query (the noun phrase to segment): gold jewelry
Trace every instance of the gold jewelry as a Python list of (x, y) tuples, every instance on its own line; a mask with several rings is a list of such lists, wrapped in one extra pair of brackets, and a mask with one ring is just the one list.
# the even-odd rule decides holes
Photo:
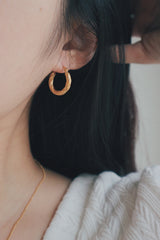
[(49, 78), (48, 85), (49, 83), (49, 88), (52, 93), (58, 96), (61, 96), (67, 93), (71, 86), (71, 81), (72, 81), (70, 73), (69, 73), (67, 68), (65, 67), (63, 67), (65, 72), (66, 79), (66, 83), (64, 88), (63, 89), (59, 91), (55, 90), (54, 86), (53, 85), (54, 80), (56, 73), (54, 72), (52, 72)]
[(26, 210), (26, 209), (31, 201), (33, 197), (37, 191), (39, 187), (46, 177), (45, 169), (43, 167), (38, 161), (36, 161), (40, 166), (43, 172), (43, 176), (39, 183), (35, 189), (32, 195), (31, 196), (31, 197), (28, 202), (21, 214), (19, 218), (17, 220), (12, 227), (11, 232), (10, 231), (8, 238), (7, 236), (7, 240), (9, 240), (11, 236), (11, 235), (13, 232), (17, 224), (20, 220), (24, 214), (24, 213)]

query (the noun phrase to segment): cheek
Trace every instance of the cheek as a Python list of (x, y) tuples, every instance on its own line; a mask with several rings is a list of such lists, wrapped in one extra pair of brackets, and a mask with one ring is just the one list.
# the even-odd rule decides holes
[(8, 0), (3, 3), (0, 7), (0, 55), (1, 71), (8, 69), (15, 70), (24, 64), (28, 64), (28, 62), (34, 61), (39, 52), (42, 41), (45, 36), (45, 29), (43, 25), (46, 22), (45, 15), (40, 12), (39, 5), (30, 4), (31, 0), (26, 1), (22, 0), (17, 1), (13, 0)]
[[(42, 77), (37, 65), (36, 66), (41, 49), (43, 45), (43, 40), (47, 35), (49, 31), (49, 26), (47, 30), (47, 27), (49, 24), (47, 20), (47, 13), (42, 4), (41, 6), (36, 3), (39, 1), (23, 0), (7, 0), (0, 4), (0, 71), (0, 115), (5, 111), (7, 112), (30, 95), (35, 89), (39, 83), (37, 79)], [(42, 7), (43, 11), (40, 11)]]

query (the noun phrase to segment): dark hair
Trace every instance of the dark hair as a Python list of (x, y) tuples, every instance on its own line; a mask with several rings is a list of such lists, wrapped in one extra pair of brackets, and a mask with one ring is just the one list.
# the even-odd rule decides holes
[[(122, 176), (137, 171), (135, 161), (135, 149), (137, 110), (131, 83), (129, 80), (129, 74), (130, 66), (124, 63), (124, 44), (131, 42), (131, 33), (132, 25), (130, 16), (131, 12), (131, 7), (128, 0), (69, 0), (66, 1), (62, 0), (64, 2), (62, 7), (63, 13), (61, 16), (61, 33), (71, 33), (74, 31), (73, 26), (73, 22), (80, 24), (85, 27), (88, 31), (94, 33), (98, 40), (97, 48), (94, 56), (90, 62), (79, 70), (70, 70), (72, 81), (71, 89), (63, 96), (56, 96), (51, 93), (48, 86), (48, 79), (50, 74), (46, 77), (34, 94), (30, 110), (29, 121), (29, 129), (30, 145), (33, 156), (42, 164), (47, 168), (57, 172), (72, 179), (82, 173), (86, 173), (97, 174), (103, 171), (113, 171)], [(119, 44), (121, 64), (112, 63), (110, 46), (114, 44)], [(65, 74), (56, 74), (54, 85), (57, 90), (63, 89), (65, 82)]]

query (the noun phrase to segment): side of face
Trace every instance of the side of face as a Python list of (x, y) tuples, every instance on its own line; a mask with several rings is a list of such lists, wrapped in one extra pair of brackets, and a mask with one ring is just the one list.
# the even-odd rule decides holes
[[(62, 51), (64, 44), (67, 44), (62, 39), (50, 58), (40, 58), (42, 50), (46, 45), (46, 42), (54, 28), (56, 29), (57, 23), (59, 21), (61, 5), (61, 0), (3, 0), (0, 3), (0, 31), (1, 35), (0, 40), (0, 111), (0, 118), (4, 116), (21, 103), (31, 98), (34, 92), (43, 80), (52, 70), (56, 72), (63, 72), (63, 66), (69, 67), (69, 69), (74, 69), (79, 68), (86, 64), (91, 59), (85, 59), (83, 62), (83, 52), (79, 52), (72, 49), (72, 51)], [(71, 56), (72, 52), (72, 63), (67, 56)], [(76, 63), (77, 55), (80, 59)]]
[[(47, 73), (50, 67), (45, 65), (45, 62), (39, 62), (38, 59), (40, 52), (45, 40), (45, 36), (49, 35), (49, 29), (51, 21), (50, 19), (53, 19), (54, 15), (53, 13), (51, 17), (51, 8), (58, 8), (57, 1), (53, 1), (49, 0), (45, 1), (41, 0), (5, 0), (0, 2), (0, 31), (1, 35), (0, 40), (0, 106), (0, 117), (4, 116), (19, 104), (30, 96), (40, 83), (40, 82)], [(52, 10), (54, 14), (56, 11)], [(55, 16), (55, 22), (56, 20), (56, 14)]]

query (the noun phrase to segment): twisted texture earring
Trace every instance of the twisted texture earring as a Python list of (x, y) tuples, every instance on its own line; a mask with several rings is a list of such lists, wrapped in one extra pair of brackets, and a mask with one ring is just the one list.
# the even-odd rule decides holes
[(69, 73), (67, 68), (65, 67), (63, 67), (65, 72), (66, 79), (66, 83), (64, 88), (61, 90), (55, 90), (54, 85), (53, 86), (54, 79), (56, 75), (56, 73), (54, 72), (52, 72), (49, 78), (48, 85), (49, 83), (49, 88), (50, 90), (54, 95), (61, 96), (67, 93), (69, 90), (70, 89), (72, 80), (71, 77), (70, 73)]

